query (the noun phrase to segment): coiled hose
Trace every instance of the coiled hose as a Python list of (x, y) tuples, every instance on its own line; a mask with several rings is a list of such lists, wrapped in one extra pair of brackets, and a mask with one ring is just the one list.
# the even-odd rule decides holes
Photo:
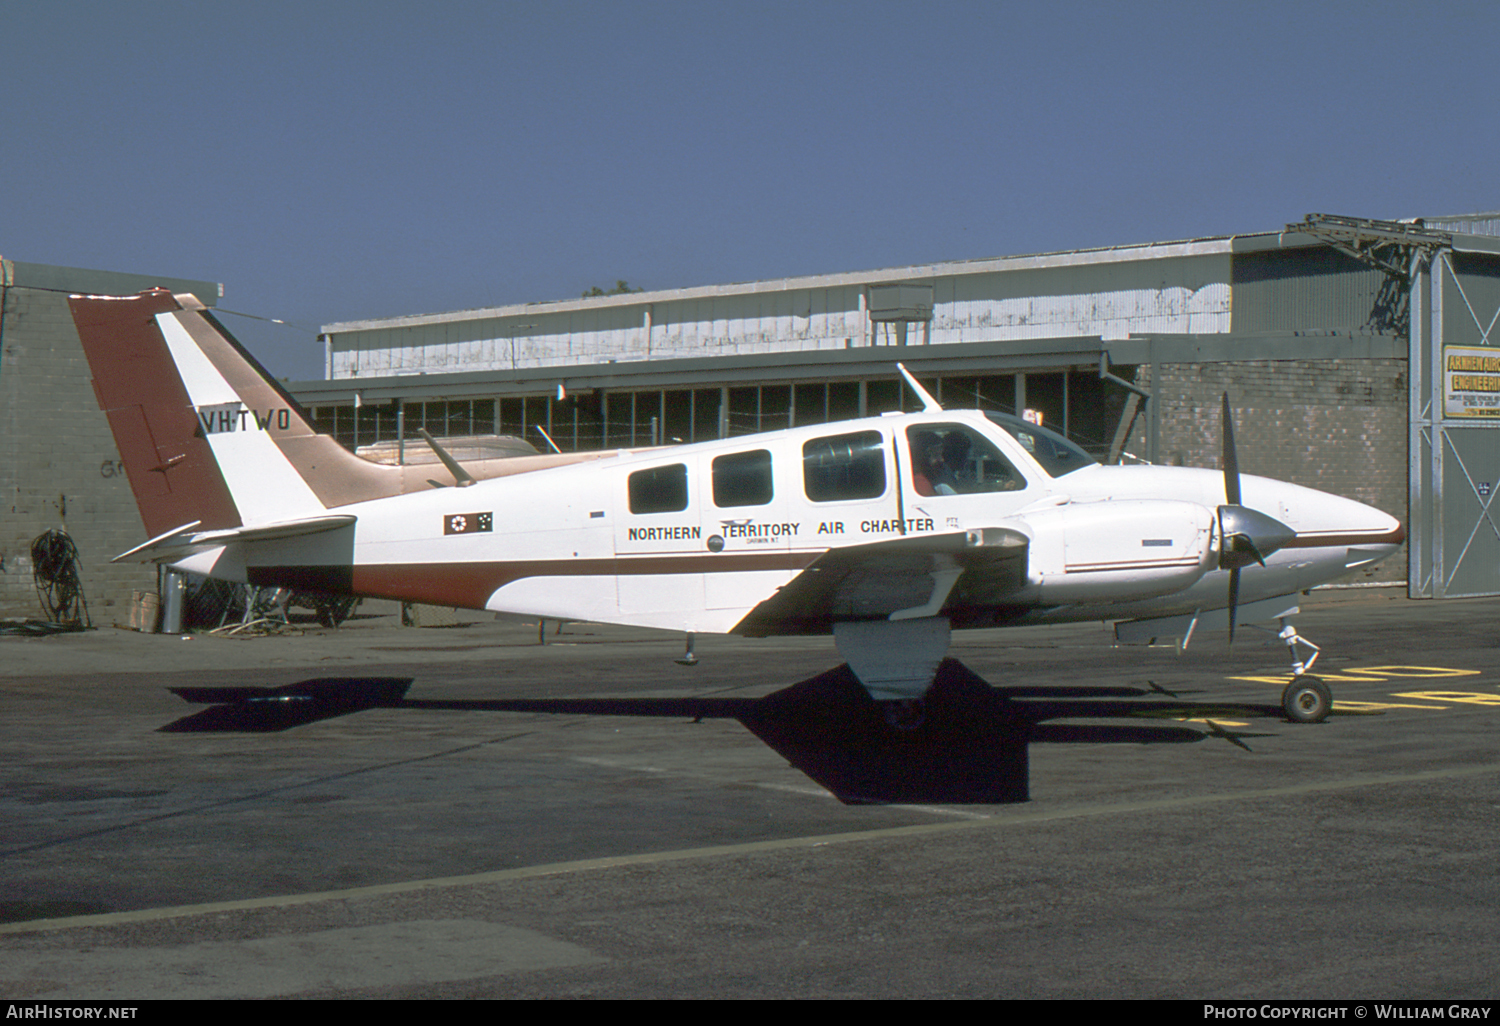
[(34, 583), (42, 606), (50, 623), (91, 627), (81, 582), (77, 548), (70, 536), (63, 530), (54, 528), (35, 538), (31, 544)]

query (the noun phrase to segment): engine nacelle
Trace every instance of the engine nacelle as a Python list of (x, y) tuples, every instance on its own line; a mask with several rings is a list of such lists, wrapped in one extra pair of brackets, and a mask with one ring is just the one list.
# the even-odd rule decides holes
[(1215, 511), (1195, 502), (1172, 500), (1114, 500), (1107, 502), (1066, 504), (1015, 517), (1031, 535), (1026, 596), (1046, 604), (1085, 604), (1166, 596), (1188, 588), (1218, 564), (1214, 545)]

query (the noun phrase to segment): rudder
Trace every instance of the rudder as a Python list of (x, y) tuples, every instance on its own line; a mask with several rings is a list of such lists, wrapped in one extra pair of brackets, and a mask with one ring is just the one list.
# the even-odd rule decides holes
[(98, 404), (107, 417), (148, 534), (158, 535), (197, 519), (205, 529), (235, 528), (244, 524), (206, 438), (200, 434), (198, 417), (154, 318), (183, 308), (171, 293), (161, 288), (132, 297), (70, 296), (69, 303), (90, 368)]
[(194, 297), (156, 289), (130, 297), (70, 296), (69, 303), (90, 368), (96, 396), (108, 419), (148, 533), (156, 536), (197, 520), (201, 530), (225, 529), (317, 515), (326, 509), (297, 468), (286, 458), (273, 434), (316, 434), (298, 409), (233, 343)]

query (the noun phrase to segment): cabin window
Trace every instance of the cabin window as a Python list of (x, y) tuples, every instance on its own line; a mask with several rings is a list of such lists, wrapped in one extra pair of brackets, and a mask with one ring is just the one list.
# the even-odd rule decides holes
[(910, 427), (906, 433), (910, 452), (912, 489), (919, 495), (928, 496), (1023, 490), (1027, 482), (990, 440), (963, 425), (951, 424), (933, 424)]
[(770, 452), (764, 449), (723, 455), (712, 460), (712, 483), (714, 504), (719, 507), (729, 507), (762, 505), (771, 502), (774, 495)]
[(685, 464), (673, 464), (639, 471), (629, 475), (628, 484), (630, 511), (635, 514), (674, 512), (685, 510), (688, 504), (687, 481), (687, 470)]
[(886, 458), (882, 434), (876, 430), (817, 438), (805, 444), (803, 450), (805, 493), (811, 501), (821, 502), (875, 498), (883, 494), (886, 487)]

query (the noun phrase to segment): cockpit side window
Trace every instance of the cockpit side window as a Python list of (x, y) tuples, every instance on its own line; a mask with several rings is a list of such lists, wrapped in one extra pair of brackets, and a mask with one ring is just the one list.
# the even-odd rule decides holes
[(1022, 490), (1028, 485), (1025, 479), (991, 441), (969, 428), (958, 424), (932, 424), (908, 428), (907, 435), (912, 463), (912, 485), (917, 494), (926, 496)]
[(1011, 415), (987, 411), (986, 417), (1015, 437), (1051, 477), (1056, 478), (1098, 463), (1081, 448), (1061, 434)]
[(804, 444), (803, 451), (805, 492), (810, 501), (821, 502), (875, 498), (885, 493), (886, 487), (886, 454), (882, 433), (877, 431), (866, 431), (816, 438)]

